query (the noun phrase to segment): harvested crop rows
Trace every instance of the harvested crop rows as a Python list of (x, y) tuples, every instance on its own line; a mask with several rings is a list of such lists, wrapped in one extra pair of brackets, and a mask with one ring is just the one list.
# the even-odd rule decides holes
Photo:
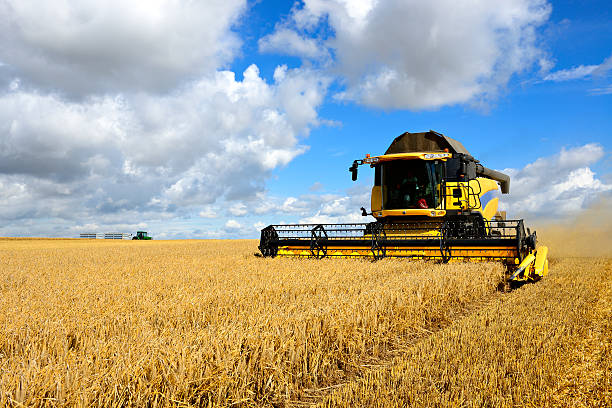
[(610, 401), (612, 271), (610, 258), (552, 260), (549, 278), (505, 294), (498, 290), (503, 271), (499, 264), (442, 264), (393, 260), (296, 260), (255, 258), (256, 241), (148, 241), (0, 240), (0, 405), (167, 406), (270, 406), (322, 404), (328, 406), (453, 405), (498, 406), (560, 404), (569, 401), (589, 406), (596, 401)]

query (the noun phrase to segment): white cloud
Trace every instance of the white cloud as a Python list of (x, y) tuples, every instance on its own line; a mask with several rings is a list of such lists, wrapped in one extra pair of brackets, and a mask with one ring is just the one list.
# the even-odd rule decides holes
[(612, 71), (612, 55), (611, 55), (602, 62), (593, 73), (593, 76), (599, 76), (601, 77), (607, 75), (607, 74), (611, 69)]
[[(187, 0), (117, 1), (100, 2), (69, 0), (44, 2), (7, 0), (0, 2), (0, 196), (0, 235), (19, 235), (28, 222), (30, 232), (65, 237), (68, 225), (127, 226), (137, 228), (138, 223), (191, 220), (209, 231), (192, 230), (195, 235), (223, 234), (224, 214), (219, 214), (220, 202), (234, 217), (247, 215), (249, 208), (245, 203), (263, 193), (272, 171), (285, 165), (308, 149), (302, 142), (312, 128), (321, 124), (317, 111), (323, 100), (330, 80), (310, 69), (277, 68), (271, 81), (264, 80), (255, 64), (248, 67), (239, 81), (234, 72), (222, 69), (240, 53), (241, 41), (232, 29), (246, 9), (246, 0), (214, 0), (201, 2)], [(181, 237), (182, 231), (168, 226), (165, 237)]]
[(543, 80), (549, 81), (553, 81), (557, 82), (583, 78), (592, 74), (598, 67), (598, 65), (589, 65), (587, 66), (581, 65), (576, 67), (568, 69), (556, 71), (545, 76)]
[(592, 89), (589, 91), (591, 95), (607, 95), (612, 94), (612, 85), (608, 86), (600, 88), (596, 88)]
[(591, 77), (604, 77), (612, 68), (612, 55), (604, 60), (600, 65), (582, 65), (567, 69), (560, 70), (550, 73), (544, 77), (544, 80), (558, 82)]
[(570, 149), (562, 149), (560, 153), (554, 156), (540, 158), (521, 169), (509, 169), (503, 170), (511, 176), (511, 195), (501, 197), (502, 208), (507, 210), (509, 218), (518, 218), (531, 215), (547, 218), (552, 218), (559, 216), (573, 215), (597, 201), (604, 193), (612, 191), (612, 184), (607, 184), (598, 179), (595, 172), (589, 167), (602, 159), (605, 154), (602, 147), (597, 144), (588, 144)]
[(212, 72), (230, 61), (239, 49), (240, 39), (230, 30), (245, 8), (246, 0), (209, 0), (205, 2), (182, 0), (83, 1), (77, 0), (48, 1), (24, 0), (6, 0), (0, 3), (0, 59), (4, 64), (1, 69), (15, 74), (35, 86), (81, 96), (92, 91), (105, 93), (111, 90), (141, 89), (168, 90), (186, 79)]
[(242, 228), (242, 225), (238, 222), (236, 220), (230, 219), (225, 223), (225, 228), (228, 230), (238, 230)]
[(295, 198), (296, 197), (288, 197), (279, 208), (282, 211), (288, 213), (299, 213), (309, 209), (309, 204), (308, 200)]
[(264, 53), (269, 52), (277, 52), (282, 51), (283, 54), (309, 58), (314, 59), (324, 58), (329, 56), (327, 50), (313, 38), (307, 38), (298, 34), (294, 31), (286, 28), (280, 28), (271, 34), (265, 37), (261, 38), (258, 42), (259, 51)]
[(345, 195), (340, 195), (334, 196), (326, 194), (320, 196), (321, 200), (314, 205), (310, 213), (306, 216), (301, 218), (299, 222), (314, 224), (323, 223), (364, 223), (374, 221), (373, 216), (366, 217), (362, 216), (360, 208), (365, 207), (369, 213), (370, 205), (370, 187), (365, 185), (358, 185), (347, 190)]
[(130, 118), (121, 98), (93, 98), (86, 104), (68, 103), (55, 96), (17, 91), (0, 96), (0, 173), (17, 174), (26, 174), (49, 179), (66, 180), (92, 175), (104, 175), (111, 166), (122, 167), (121, 159), (116, 153), (117, 146), (126, 139)]
[[(362, 217), (360, 207), (369, 208), (370, 198), (370, 186), (358, 185), (349, 189), (343, 193), (326, 194), (306, 194), (295, 197), (288, 197), (284, 199), (261, 194), (257, 198), (258, 204), (256, 204), (254, 214), (259, 215), (272, 214), (277, 218), (281, 213), (296, 219), (301, 223), (324, 223), (369, 222), (374, 220), (370, 217)], [(277, 224), (283, 224), (278, 219), (274, 219), (272, 223)]]
[(247, 206), (241, 203), (237, 203), (231, 206), (230, 205), (229, 212), (230, 214), (236, 216), (243, 216), (247, 214), (248, 213)]
[(363, 223), (375, 221), (370, 217), (364, 217), (357, 213), (353, 212), (342, 215), (330, 216), (319, 211), (312, 216), (301, 218), (298, 223), (313, 224), (331, 224), (354, 223)]
[[(536, 29), (548, 19), (552, 7), (544, 0), (509, 0), (502, 2), (479, 0), (467, 3), (450, 0), (427, 1), (413, 0), (393, 0), (387, 1), (361, 0), (357, 2), (345, 0), (305, 0), (303, 6), (294, 8), (290, 20), (280, 27), (271, 37), (280, 36), (288, 38), (287, 30), (290, 26), (298, 33), (316, 32), (316, 27), (328, 24), (332, 34), (324, 42), (336, 60), (332, 70), (343, 78), (346, 90), (335, 95), (341, 99), (354, 100), (366, 105), (387, 108), (424, 109), (494, 97), (513, 75), (530, 68), (537, 63), (541, 65), (545, 55), (537, 46)], [(307, 57), (313, 52), (309, 47), (301, 56)], [(297, 47), (289, 47), (292, 54), (297, 52)]]
[[(265, 182), (271, 170), (285, 165), (307, 148), (299, 143), (312, 126), (318, 126), (317, 106), (322, 102), (327, 84), (306, 69), (283, 70), (273, 83), (268, 83), (260, 77), (255, 65), (245, 70), (243, 81), (237, 81), (231, 71), (218, 71), (164, 96), (143, 93), (88, 98), (80, 103), (57, 96), (19, 89), (0, 96), (0, 193), (4, 197), (0, 206), (0, 220), (55, 217), (84, 222), (105, 215), (129, 214), (132, 210), (143, 216), (168, 216), (201, 212), (202, 218), (212, 215), (201, 208), (220, 200), (247, 199), (264, 190)], [(3, 221), (0, 234), (6, 234), (10, 227)]]
[(213, 219), (218, 217), (218, 215), (214, 209), (210, 207), (207, 207), (200, 211), (198, 215), (203, 218), (206, 218)]
[(350, 201), (349, 197), (340, 197), (342, 198), (335, 199), (324, 203), (321, 208), (320, 212), (325, 215), (335, 216), (344, 215), (350, 212), (348, 210), (347, 205)]

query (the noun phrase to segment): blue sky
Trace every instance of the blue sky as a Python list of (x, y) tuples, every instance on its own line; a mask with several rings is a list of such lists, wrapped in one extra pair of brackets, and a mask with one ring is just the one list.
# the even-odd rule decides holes
[(35, 6), (38, 2), (6, 0), (0, 7), (0, 90), (0, 194), (0, 236), (77, 236), (79, 232), (133, 231), (146, 228), (157, 238), (256, 237), (260, 227), (277, 222), (362, 222), (358, 207), (368, 207), (371, 176), (364, 168), (357, 183), (351, 182), (347, 166), (367, 153), (380, 155), (398, 134), (433, 129), (459, 140), (485, 165), (508, 172), (513, 180), (510, 196), (502, 198), (508, 214), (535, 222), (545, 219), (573, 217), (612, 192), (611, 140), (612, 128), (612, 5), (603, 1), (508, 0), (497, 3), (475, 1), (469, 8), (451, 1), (309, 0), (302, 2), (227, 0), (198, 5), (188, 2), (49, 2), (48, 9)]

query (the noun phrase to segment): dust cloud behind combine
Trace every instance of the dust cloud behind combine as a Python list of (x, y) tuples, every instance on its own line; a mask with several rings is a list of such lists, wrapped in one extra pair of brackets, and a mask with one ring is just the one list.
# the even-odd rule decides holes
[(549, 246), (549, 257), (612, 257), (612, 199), (608, 198), (600, 201), (576, 217), (564, 220), (548, 221), (533, 224), (537, 230), (539, 244)]

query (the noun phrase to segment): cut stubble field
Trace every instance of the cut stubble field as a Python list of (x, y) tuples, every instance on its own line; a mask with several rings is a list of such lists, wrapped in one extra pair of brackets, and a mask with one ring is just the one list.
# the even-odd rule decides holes
[(372, 406), (612, 406), (612, 260), (608, 255), (595, 258), (551, 258), (550, 275), (540, 282), (508, 292), (500, 290), (504, 272), (500, 264), (438, 263), (387, 259), (376, 262), (357, 260), (266, 259), (254, 257), (257, 241), (116, 241), (1, 239), (0, 248), (0, 406)]

